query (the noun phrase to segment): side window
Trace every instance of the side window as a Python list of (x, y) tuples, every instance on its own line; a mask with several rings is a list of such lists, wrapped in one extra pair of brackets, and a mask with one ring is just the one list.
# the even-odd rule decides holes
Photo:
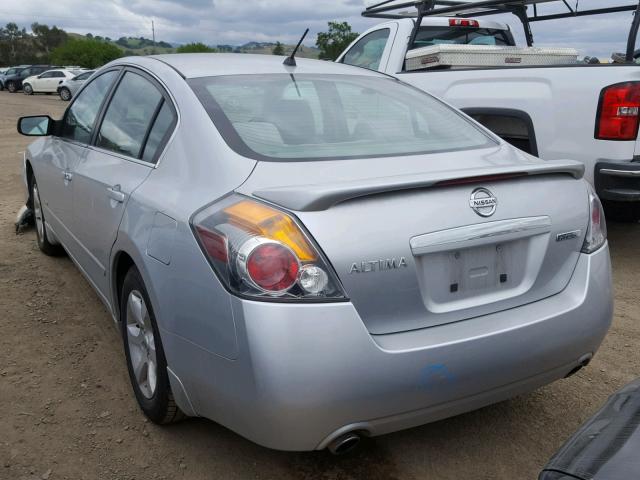
[(65, 115), (62, 126), (61, 137), (83, 143), (89, 144), (96, 118), (102, 103), (111, 85), (119, 73), (118, 71), (110, 71), (101, 75), (94, 80), (85, 88), (71, 105)]
[(390, 29), (387, 28), (374, 31), (366, 35), (353, 46), (344, 56), (342, 62), (346, 64), (367, 68), (373, 70), (377, 70), (380, 64), (385, 47), (390, 34)]
[(56, 71), (57, 72), (52, 72), (52, 75), (50, 76), (57, 78), (61, 78), (65, 77), (65, 76), (64, 72)]
[(161, 105), (162, 106), (149, 133), (148, 138), (143, 150), (142, 160), (151, 163), (156, 163), (160, 148), (165, 142), (167, 140), (173, 129), (177, 120), (175, 115), (172, 109), (166, 101)]
[(111, 151), (140, 159), (143, 144), (155, 115), (163, 100), (161, 93), (154, 85), (140, 75), (130, 72), (126, 72), (116, 90), (106, 111), (96, 142), (97, 146)]
[(94, 72), (88, 72), (77, 76), (75, 79), (76, 80), (85, 80), (89, 78), (92, 74)]
[(54, 76), (54, 72), (44, 72), (40, 78), (50, 78)]

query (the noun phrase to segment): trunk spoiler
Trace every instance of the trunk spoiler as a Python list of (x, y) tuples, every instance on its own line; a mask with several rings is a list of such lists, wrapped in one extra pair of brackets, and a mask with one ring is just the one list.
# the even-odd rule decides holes
[(424, 172), (416, 174), (359, 179), (354, 181), (288, 186), (278, 186), (259, 189), (253, 192), (254, 196), (295, 211), (319, 211), (326, 210), (339, 203), (355, 198), (382, 193), (442, 186), (458, 183), (477, 183), (495, 181), (502, 177), (506, 178), (524, 176), (562, 174), (570, 175), (577, 179), (583, 178), (585, 168), (583, 163), (571, 161), (549, 161), (524, 166), (520, 165), (467, 169), (462, 172), (454, 170), (435, 172)]

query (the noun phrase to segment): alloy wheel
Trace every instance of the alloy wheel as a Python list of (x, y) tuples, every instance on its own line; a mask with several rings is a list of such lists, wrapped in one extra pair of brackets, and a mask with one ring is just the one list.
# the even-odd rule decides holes
[(126, 333), (129, 350), (131, 365), (138, 388), (144, 397), (148, 399), (152, 398), (156, 391), (158, 376), (156, 350), (153, 329), (146, 304), (140, 292), (136, 290), (132, 290), (129, 295), (127, 301), (126, 324)]
[(37, 234), (40, 239), (44, 238), (44, 225), (42, 211), (41, 203), (38, 188), (36, 183), (33, 183), (33, 202), (35, 222), (37, 231)]

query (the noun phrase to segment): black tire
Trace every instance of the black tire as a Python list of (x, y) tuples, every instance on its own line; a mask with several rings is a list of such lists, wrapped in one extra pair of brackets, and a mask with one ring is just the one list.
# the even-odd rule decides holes
[[(168, 424), (183, 420), (186, 416), (179, 408), (175, 402), (170, 386), (166, 360), (152, 306), (140, 274), (136, 267), (132, 266), (127, 273), (122, 284), (120, 302), (120, 317), (121, 329), (128, 371), (131, 383), (135, 396), (142, 411), (151, 421), (157, 424)], [(155, 347), (156, 379), (155, 387), (151, 395), (145, 394), (136, 377), (133, 364), (128, 330), (137, 326), (129, 317), (130, 313), (128, 304), (130, 295), (143, 300), (148, 317), (147, 333), (143, 330), (138, 330), (138, 335), (147, 336), (149, 326), (153, 333), (152, 341)], [(147, 376), (147, 387), (151, 384)], [(137, 355), (140, 350), (132, 354)]]
[(31, 85), (27, 83), (23, 85), (23, 93), (26, 95), (33, 95), (33, 89)]
[(52, 256), (59, 256), (63, 254), (64, 250), (61, 245), (50, 243), (47, 234), (44, 216), (41, 205), (39, 190), (35, 178), (31, 179), (31, 198), (34, 218), (34, 222), (36, 229), (36, 238), (38, 247), (45, 255)]
[(70, 101), (71, 99), (71, 93), (69, 89), (65, 87), (64, 87), (60, 89), (59, 94), (61, 100), (66, 101)]
[(605, 212), (606, 219), (619, 222), (632, 223), (640, 221), (640, 203), (636, 202), (625, 202), (603, 201), (603, 205)]
[(14, 81), (9, 81), (6, 86), (7, 90), (11, 93), (16, 93), (17, 91), (17, 86)]

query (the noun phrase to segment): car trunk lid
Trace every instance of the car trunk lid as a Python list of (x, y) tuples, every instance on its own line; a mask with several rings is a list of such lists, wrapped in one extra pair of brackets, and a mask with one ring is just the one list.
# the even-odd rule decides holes
[[(371, 334), (383, 334), (429, 327), (472, 318), (534, 302), (560, 292), (570, 279), (580, 252), (588, 219), (586, 188), (580, 178), (582, 169), (571, 162), (543, 162), (505, 147), (483, 151), (431, 155), (427, 158), (403, 157), (361, 161), (309, 162), (303, 165), (261, 162), (240, 190), (288, 208), (299, 217), (333, 265), (349, 297)], [(301, 178), (317, 179), (307, 184)]]

